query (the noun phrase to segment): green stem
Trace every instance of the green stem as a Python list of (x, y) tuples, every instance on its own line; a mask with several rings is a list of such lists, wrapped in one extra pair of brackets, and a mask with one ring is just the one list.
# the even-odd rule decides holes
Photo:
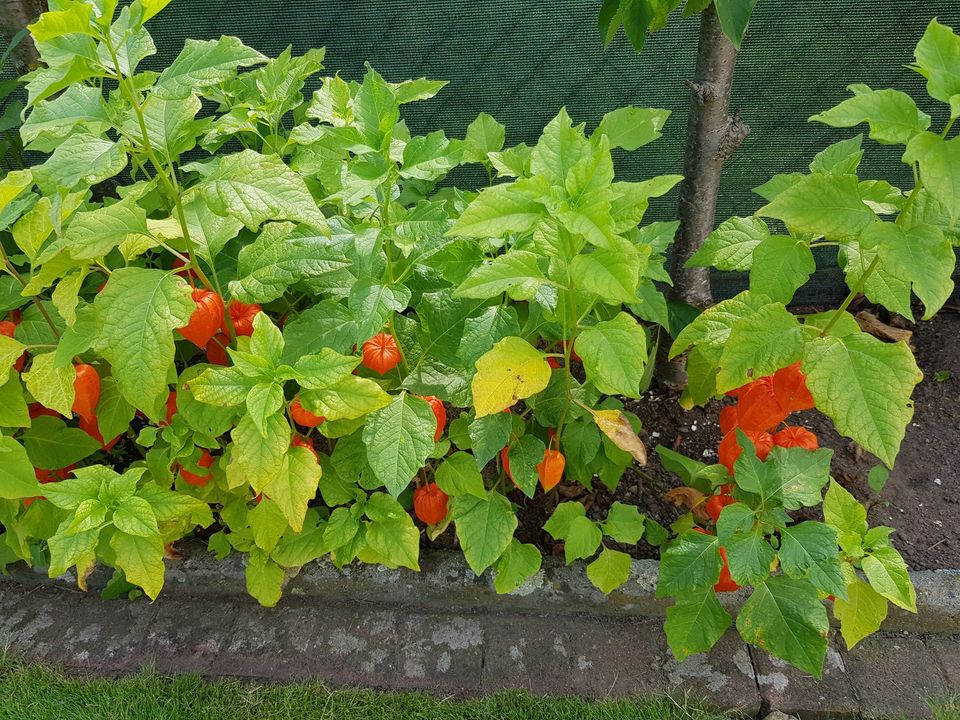
[(570, 404), (572, 379), (571, 366), (571, 356), (573, 349), (573, 343), (568, 330), (568, 318), (573, 319), (576, 315), (576, 302), (573, 285), (568, 268), (568, 286), (564, 291), (565, 305), (563, 315), (563, 346), (565, 390), (563, 404), (556, 431), (556, 441), (559, 446)]
[[(130, 103), (134, 111), (141, 134), (144, 151), (154, 168), (157, 177), (164, 186), (174, 207), (183, 236), (192, 259), (196, 254), (196, 248), (190, 235), (180, 194), (179, 187), (175, 172), (169, 177), (163, 164), (158, 158), (149, 138), (142, 109), (135, 92), (130, 86), (128, 78), (124, 76), (120, 69), (119, 59), (108, 34), (103, 37), (103, 41), (113, 61), (117, 81), (120, 89)], [(194, 270), (201, 281), (209, 290), (214, 288), (198, 263), (194, 262)]]
[(879, 263), (879, 254), (877, 254), (866, 270), (863, 273), (854, 287), (846, 297), (840, 306), (820, 333), (820, 337), (826, 336), (855, 298), (862, 291), (867, 279), (875, 270)]
[(954, 124), (957, 119), (956, 117), (951, 117), (947, 123), (941, 135), (942, 138), (946, 138), (952, 128)]

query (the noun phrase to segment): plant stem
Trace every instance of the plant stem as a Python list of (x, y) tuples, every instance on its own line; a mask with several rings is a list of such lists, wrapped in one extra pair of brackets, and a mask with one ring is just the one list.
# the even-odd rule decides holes
[(820, 333), (820, 337), (826, 336), (855, 298), (863, 289), (867, 280), (879, 264), (879, 254), (877, 254), (846, 297), (840, 306)]
[(564, 291), (565, 305), (563, 315), (563, 347), (565, 388), (563, 405), (557, 427), (555, 440), (558, 448), (561, 438), (570, 404), (572, 379), (571, 368), (571, 357), (573, 349), (573, 342), (569, 335), (568, 318), (573, 319), (576, 315), (576, 302), (572, 280), (569, 275), (569, 265), (568, 267), (568, 286)]
[[(191, 259), (198, 253), (190, 235), (180, 194), (179, 187), (175, 172), (169, 177), (163, 164), (158, 158), (149, 137), (142, 108), (137, 98), (134, 90), (130, 87), (128, 78), (124, 76), (120, 69), (119, 60), (108, 33), (102, 37), (104, 44), (107, 48), (113, 61), (117, 81), (121, 91), (127, 98), (133, 108), (140, 130), (144, 151), (156, 171), (156, 176), (164, 186), (174, 207), (184, 240), (187, 246)], [(193, 262), (193, 269), (203, 284), (210, 290), (214, 287), (197, 262)]]

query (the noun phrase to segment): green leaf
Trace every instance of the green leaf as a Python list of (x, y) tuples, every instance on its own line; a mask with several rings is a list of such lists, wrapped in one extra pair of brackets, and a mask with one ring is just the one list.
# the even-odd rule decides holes
[(451, 499), (451, 516), (456, 525), (456, 534), (468, 563), (475, 574), (480, 575), (504, 553), (513, 540), (513, 534), (519, 524), (509, 501), (499, 493), (491, 492), (484, 498), (478, 498), (471, 495), (461, 495)]
[[(109, 27), (110, 41), (115, 49), (116, 63), (106, 43), (102, 42), (97, 49), (97, 57), (101, 65), (115, 74), (120, 73), (126, 76), (132, 76), (141, 60), (156, 53), (156, 48), (149, 33), (142, 27), (141, 4), (136, 4), (122, 9), (118, 18)], [(109, 23), (112, 11), (101, 18), (100, 24)]]
[(433, 437), (436, 427), (436, 420), (430, 407), (424, 400), (403, 393), (395, 398), (389, 405), (371, 414), (363, 431), (363, 441), (367, 448), (368, 461), (378, 480), (383, 483), (393, 497), (398, 497), (426, 462), (435, 447)]
[(581, 357), (589, 380), (603, 393), (612, 395), (617, 394), (635, 398), (640, 397), (640, 384), (643, 377), (647, 359), (645, 330), (630, 315), (621, 312), (611, 320), (600, 322), (583, 330), (577, 338), (577, 352)]
[(18, 377), (12, 376), (0, 387), (0, 427), (16, 428), (29, 426), (31, 422), (28, 412), (27, 404), (23, 392), (23, 385)]
[(283, 535), (288, 530), (289, 526), (285, 516), (277, 504), (271, 498), (264, 498), (254, 508), (248, 511), (247, 516), (253, 539), (257, 547), (266, 552), (272, 552)]
[(760, 243), (754, 250), (752, 266), (750, 272), (750, 289), (770, 297), (774, 301), (790, 304), (796, 291), (803, 286), (816, 270), (816, 263), (808, 244), (802, 240), (784, 236), (770, 236)]
[(94, 499), (88, 499), (80, 503), (75, 510), (71, 521), (64, 534), (74, 534), (86, 532), (93, 530), (98, 532), (104, 524), (108, 508), (98, 500)]
[(353, 540), (360, 528), (359, 514), (351, 508), (341, 507), (335, 509), (331, 514), (330, 518), (324, 529), (324, 541), (332, 550), (344, 546)]
[(360, 362), (358, 357), (351, 355), (344, 355), (327, 348), (323, 348), (316, 354), (302, 356), (296, 361), (297, 382), (303, 388), (319, 390), (334, 385), (350, 375)]
[(513, 481), (527, 497), (533, 497), (537, 488), (538, 474), (537, 465), (543, 461), (546, 448), (543, 442), (535, 436), (527, 434), (509, 446), (508, 459)]
[(828, 644), (827, 638), (829, 627), (826, 611), (813, 586), (805, 580), (797, 580), (782, 576), (775, 576), (756, 588), (739, 613), (736, 626), (744, 640), (788, 662), (818, 678), (822, 677), (824, 661)]
[(752, 267), (754, 250), (763, 242), (771, 237), (769, 229), (764, 221), (757, 217), (734, 217), (725, 221), (709, 234), (701, 247), (685, 264), (689, 267), (705, 267), (710, 266), (727, 271), (747, 271)]
[(115, 142), (85, 133), (77, 133), (68, 137), (43, 164), (31, 168), (36, 185), (46, 194), (55, 195), (61, 187), (71, 190), (79, 186), (92, 186), (118, 174), (127, 166), (127, 155), (123, 141)]
[[(0, 384), (5, 383), (11, 376), (11, 370), (16, 361), (22, 356), (26, 349), (25, 345), (19, 341), (5, 335), (0, 335)], [(69, 405), (73, 403), (70, 397), (70, 403), (66, 406), (69, 412)], [(53, 394), (55, 395), (60, 394), (55, 390)]]
[(629, 578), (631, 566), (631, 557), (626, 553), (604, 547), (597, 559), (587, 565), (587, 575), (591, 582), (604, 594), (608, 594), (625, 583)]
[(516, 336), (520, 334), (520, 328), (516, 310), (511, 307), (497, 306), (485, 308), (479, 316), (465, 319), (457, 356), (467, 367), (473, 367), (477, 359), (490, 350), (495, 343), (509, 336)]
[(349, 352), (353, 345), (357, 344), (358, 336), (356, 320), (352, 314), (343, 304), (330, 300), (324, 300), (308, 308), (284, 325), (283, 332), (285, 347), (281, 362), (291, 364), (301, 357), (328, 349), (341, 353)]
[(852, 536), (858, 543), (867, 530), (867, 516), (866, 509), (844, 488), (831, 478), (829, 487), (824, 499), (823, 506), (824, 521), (837, 531), (841, 546), (845, 545), (844, 536)]
[(543, 354), (520, 337), (507, 337), (500, 341), (476, 362), (477, 371), (471, 385), (477, 418), (499, 412), (521, 400), (545, 390), (552, 371)]
[(752, 13), (757, 0), (714, 0), (717, 14), (724, 33), (735, 46), (739, 49), (744, 36)]
[(854, 238), (865, 228), (877, 220), (876, 214), (861, 200), (858, 178), (854, 175), (840, 175), (816, 173), (805, 177), (781, 192), (767, 205), (757, 211), (757, 215), (779, 219), (795, 232), (825, 236), (829, 240), (840, 240)]
[(842, 337), (819, 337), (807, 344), (804, 351), (803, 370), (807, 377), (807, 384), (818, 408), (834, 421), (839, 432), (851, 438), (891, 468), (908, 424), (913, 414), (911, 396), (914, 386), (921, 380), (922, 375), (908, 347), (903, 343), (885, 343), (862, 332)]
[(802, 448), (790, 448), (774, 447), (768, 458), (776, 467), (778, 488), (777, 494), (786, 509), (792, 510), (819, 505), (822, 501), (822, 490), (830, 476), (830, 466), (833, 455), (833, 450), (822, 448), (812, 452)]
[[(176, 160), (182, 154), (194, 148), (200, 127), (194, 120), (201, 109), (201, 101), (193, 94), (175, 98), (168, 98), (155, 94), (149, 94), (142, 108), (147, 135), (154, 150), (170, 160)], [(126, 117), (120, 128), (130, 136), (140, 138), (142, 136), (137, 117)]]
[(13, 500), (39, 495), (40, 486), (34, 474), (33, 466), (23, 446), (11, 437), (0, 436), (0, 499)]
[(876, 246), (878, 254), (886, 272), (899, 277), (911, 283), (913, 291), (925, 306), (924, 320), (930, 319), (949, 299), (955, 289), (952, 277), (956, 264), (956, 256), (952, 245), (939, 228), (931, 225), (916, 225), (906, 230), (894, 223), (882, 222), (869, 226), (861, 237), (861, 243), (867, 246)]
[(378, 561), (390, 567), (406, 567), (416, 571), (420, 570), (418, 561), (419, 553), (420, 534), (411, 517), (404, 512), (400, 517), (370, 523), (366, 527), (365, 539), (367, 544), (378, 556)]
[(848, 600), (837, 597), (834, 603), (834, 615), (840, 623), (840, 630), (848, 649), (854, 648), (861, 640), (879, 630), (887, 615), (888, 609), (887, 600), (866, 583), (857, 579), (847, 586)]
[(312, 413), (327, 418), (328, 421), (356, 419), (382, 408), (390, 403), (390, 397), (377, 382), (371, 379), (350, 375), (342, 380), (321, 390), (304, 390), (301, 394), (302, 404)]
[(706, 360), (714, 366), (718, 366), (729, 339), (732, 329), (741, 319), (754, 315), (761, 309), (770, 304), (766, 296), (745, 291), (732, 298), (720, 302), (705, 311), (684, 327), (676, 337), (669, 353), (671, 359), (683, 352), (693, 344), (698, 348)]
[(228, 80), (235, 75), (238, 68), (259, 64), (268, 61), (265, 56), (243, 44), (238, 38), (222, 36), (217, 40), (187, 40), (182, 51), (172, 63), (163, 70), (155, 84), (154, 91), (158, 96), (166, 98), (183, 98), (203, 88), (213, 86)]
[(834, 143), (816, 154), (809, 166), (811, 172), (847, 174), (857, 174), (858, 169), (864, 153), (862, 149), (862, 134), (858, 134), (852, 138)]
[(611, 537), (618, 542), (631, 545), (638, 543), (644, 532), (644, 517), (639, 512), (635, 505), (627, 505), (615, 501), (608, 511), (606, 520), (601, 526), (604, 535)]
[(27, 27), (36, 42), (41, 42), (49, 41), (69, 34), (94, 35), (94, 30), (91, 24), (91, 18), (92, 6), (86, 3), (63, 4), (64, 10), (53, 10), (42, 13), (36, 22)]
[(244, 486), (248, 483), (258, 494), (284, 471), (285, 457), (290, 445), (291, 429), (284, 416), (279, 413), (270, 417), (265, 424), (265, 434), (261, 432), (249, 416), (244, 416), (231, 433), (233, 444), (231, 452), (230, 461), (227, 465), (227, 477), (230, 487)]
[(457, 141), (452, 142), (447, 139), (443, 130), (437, 130), (426, 135), (413, 137), (404, 147), (402, 165), (399, 175), (403, 178), (434, 182), (440, 179), (460, 163), (464, 147)]
[(574, 521), (580, 518), (585, 518), (585, 510), (582, 504), (577, 502), (561, 502), (554, 510), (551, 516), (544, 525), (544, 530), (550, 534), (555, 540), (561, 541), (565, 539), (570, 532)]
[(672, 111), (659, 109), (626, 106), (607, 113), (603, 117), (592, 137), (604, 135), (609, 139), (610, 148), (621, 148), (629, 151), (633, 151), (661, 137), (663, 128)]
[(908, 567), (899, 552), (891, 546), (878, 547), (862, 560), (862, 568), (873, 589), (896, 605), (911, 612), (916, 612), (916, 592), (909, 575)]
[(271, 560), (265, 552), (255, 546), (249, 554), (249, 563), (246, 569), (246, 588), (249, 594), (265, 607), (274, 607), (280, 600), (286, 576), (283, 568)]
[(278, 412), (283, 405), (284, 399), (282, 388), (277, 383), (259, 383), (251, 387), (246, 397), (246, 407), (249, 417), (263, 436), (268, 434), (270, 421)]
[(47, 540), (50, 553), (50, 563), (47, 574), (51, 577), (58, 577), (75, 565), (78, 585), (83, 589), (86, 585), (86, 577), (96, 564), (96, 550), (99, 538), (99, 530), (95, 529), (71, 535), (64, 533), (70, 522), (69, 517), (58, 529), (57, 533)]
[(503, 449), (510, 440), (512, 425), (512, 415), (508, 413), (494, 413), (494, 414), (478, 417), (469, 424), (468, 431), (477, 468), (481, 469)]
[(44, 493), (48, 500), (56, 507), (67, 510), (75, 510), (85, 501), (98, 498), (104, 482), (116, 473), (103, 466), (94, 466), (75, 471), (73, 477), (60, 482), (47, 484), (44, 489)]
[(388, 133), (392, 133), (393, 128), (399, 119), (399, 103), (393, 89), (373, 68), (368, 65), (362, 84), (356, 94), (353, 107), (356, 126), (360, 130), (370, 147), (379, 149)]
[(928, 133), (915, 138), (908, 148), (905, 157), (912, 156), (919, 162), (921, 178), (927, 191), (944, 206), (954, 223), (960, 216), (960, 162), (960, 138), (956, 137), (948, 141)]
[(845, 100), (829, 110), (813, 116), (809, 120), (823, 123), (832, 127), (852, 127), (864, 122), (869, 124), (869, 137), (881, 144), (907, 144), (912, 137), (926, 130), (930, 125), (931, 117), (918, 109), (914, 101), (909, 95), (893, 89), (871, 90), (863, 86), (852, 85), (848, 88), (854, 92), (854, 97)]
[(157, 519), (151, 506), (147, 500), (135, 496), (124, 500), (113, 512), (113, 522), (117, 529), (127, 534), (145, 538), (151, 538), (159, 532)]
[(402, 284), (394, 284), (384, 285), (374, 280), (365, 278), (358, 281), (352, 286), (348, 300), (348, 306), (353, 316), (359, 319), (358, 330), (360, 337), (370, 337), (386, 325), (395, 313), (403, 312), (408, 306), (411, 296), (410, 290)]
[(839, 247), (838, 263), (844, 271), (847, 284), (850, 288), (859, 287), (867, 298), (872, 302), (879, 304), (892, 311), (899, 313), (912, 320), (910, 281), (888, 271), (883, 263), (878, 264), (872, 274), (863, 279), (864, 272), (872, 265), (878, 254), (877, 248), (866, 248), (859, 244), (844, 244)]
[(455, 297), (486, 299), (508, 292), (517, 299), (533, 299), (540, 285), (547, 280), (538, 266), (538, 257), (530, 252), (514, 250), (497, 257), (473, 270), (455, 291)]
[(231, 295), (242, 302), (269, 302), (281, 297), (291, 285), (306, 279), (319, 279), (340, 272), (351, 265), (350, 261), (330, 245), (329, 239), (323, 236), (299, 231), (293, 233), (293, 226), (288, 223), (270, 223), (254, 241), (240, 250), (237, 266), (237, 279), (231, 280), (229, 287)]
[(467, 128), (466, 135), (464, 140), (465, 149), (463, 160), (466, 164), (474, 162), (485, 163), (489, 162), (487, 154), (491, 152), (498, 152), (503, 148), (505, 137), (505, 127), (489, 114), (481, 112), (477, 117)]
[(76, 260), (90, 260), (104, 257), (113, 249), (125, 242), (148, 234), (146, 211), (138, 205), (133, 197), (90, 211), (76, 213), (71, 220), (62, 238), (46, 247), (40, 255), (37, 262), (44, 263), (62, 248), (66, 248), (70, 256)]
[(497, 562), (495, 569), (494, 586), (497, 593), (502, 594), (510, 593), (521, 587), (528, 578), (539, 572), (542, 562), (542, 557), (538, 548), (531, 544), (521, 543), (513, 538), (509, 545)]
[(677, 660), (681, 661), (690, 655), (709, 651), (724, 634), (731, 624), (731, 618), (720, 604), (716, 594), (711, 587), (697, 591), (683, 594), (677, 597), (676, 603), (667, 609), (664, 628), (670, 648)]
[(202, 371), (194, 378), (184, 383), (184, 387), (198, 402), (224, 408), (235, 407), (246, 403), (248, 395), (257, 383), (255, 378), (248, 377), (236, 367), (221, 368), (216, 366)]
[(657, 589), (657, 597), (677, 596), (690, 591), (711, 587), (718, 581), (722, 565), (717, 537), (704, 535), (698, 532), (686, 531), (673, 540), (661, 554), (659, 579)]
[(438, 486), (449, 496), (470, 495), (485, 499), (486, 493), (483, 478), (478, 469), (476, 462), (472, 456), (465, 452), (457, 452), (445, 459), (435, 470), (435, 479)]
[(817, 589), (840, 598), (847, 596), (846, 584), (841, 567), (836, 532), (833, 528), (819, 522), (807, 521), (780, 530), (781, 544), (779, 557), (782, 569), (788, 576), (799, 579), (808, 578)]
[(49, 148), (63, 140), (78, 126), (96, 136), (106, 130), (111, 126), (100, 89), (81, 85), (72, 85), (56, 98), (36, 104), (20, 128), (21, 138), (26, 146), (40, 139), (37, 149)]
[(318, 486), (321, 476), (321, 469), (314, 455), (307, 447), (293, 447), (288, 450), (282, 472), (274, 479), (264, 486), (263, 491), (277, 506), (281, 510), (290, 526), (296, 532), (302, 532), (308, 503), (316, 497)]
[(262, 155), (252, 150), (244, 150), (238, 153), (218, 157), (200, 169), (204, 179), (190, 193), (199, 194), (215, 214), (237, 217), (252, 231), (268, 220), (290, 220), (321, 228), (326, 226), (325, 218), (319, 210), (302, 177), (289, 168), (279, 157)]
[(501, 237), (509, 233), (522, 233), (532, 229), (545, 211), (544, 206), (533, 197), (518, 191), (515, 184), (504, 184), (485, 189), (471, 202), (447, 233), (451, 236), (478, 237)]
[(717, 534), (726, 551), (731, 577), (740, 585), (760, 585), (769, 577), (771, 565), (776, 557), (775, 552), (765, 537), (762, 527), (754, 525), (755, 513), (744, 505), (737, 503), (724, 508), (717, 529)]
[(955, 109), (956, 97), (960, 92), (960, 37), (948, 26), (941, 24), (934, 18), (929, 24), (915, 51), (916, 63), (910, 66), (927, 79), (927, 91), (930, 96), (952, 106), (952, 116), (956, 117), (959, 113)]
[(741, 386), (758, 377), (766, 376), (799, 360), (804, 350), (804, 335), (800, 324), (795, 316), (788, 311), (782, 303), (770, 303), (734, 322), (719, 361), (719, 372), (717, 378), (717, 392), (724, 392)]
[(882, 465), (875, 465), (868, 473), (868, 483), (870, 487), (877, 495), (881, 494), (885, 486), (889, 476), (889, 470)]
[(180, 522), (195, 526), (207, 527), (213, 524), (214, 520), (210, 507), (207, 503), (192, 496), (170, 490), (157, 484), (149, 483), (137, 489), (137, 495), (149, 503), (158, 523), (165, 524), (176, 522)]
[[(45, 67), (40, 67), (22, 78), (27, 81), (28, 107), (44, 99), (59, 92), (72, 85), (104, 75), (104, 71), (93, 63), (89, 57), (78, 56), (69, 51), (70, 59), (61, 64)], [(88, 47), (92, 50), (92, 40)]]
[(562, 187), (570, 170), (580, 161), (590, 157), (592, 150), (589, 142), (584, 135), (582, 126), (574, 127), (566, 109), (562, 108), (556, 117), (550, 121), (544, 129), (541, 137), (531, 153), (531, 170), (534, 175), (543, 175), (555, 186)]
[(590, 253), (576, 255), (570, 266), (570, 273), (575, 278), (579, 289), (596, 294), (604, 301), (613, 304), (636, 302), (638, 280), (641, 267), (641, 258), (639, 252), (630, 243), (622, 243), (615, 249), (600, 248)]
[(23, 433), (22, 440), (33, 465), (39, 468), (51, 470), (63, 468), (75, 463), (100, 449), (100, 443), (92, 438), (83, 431), (76, 428), (67, 427), (61, 419), (47, 416), (42, 416), (33, 420), (31, 427)]
[(158, 533), (146, 538), (121, 532), (115, 532), (111, 538), (110, 544), (116, 556), (116, 564), (124, 573), (128, 581), (142, 588), (151, 601), (156, 599), (164, 584), (163, 541)]
[(186, 325), (195, 309), (190, 287), (180, 278), (160, 270), (129, 267), (114, 270), (104, 289), (97, 295), (95, 305), (102, 328), (103, 356), (109, 361), (124, 398), (132, 405), (153, 418), (158, 400), (168, 395), (167, 374), (174, 362), (174, 343), (173, 330)]

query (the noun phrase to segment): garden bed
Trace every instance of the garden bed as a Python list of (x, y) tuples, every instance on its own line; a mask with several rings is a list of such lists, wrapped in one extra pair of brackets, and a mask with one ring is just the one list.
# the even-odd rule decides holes
[[(819, 437), (821, 444), (834, 450), (833, 476), (869, 507), (870, 524), (895, 527), (897, 545), (913, 570), (960, 568), (960, 492), (956, 480), (960, 454), (955, 435), (960, 424), (960, 317), (956, 307), (913, 327), (917, 361), (925, 376), (914, 393), (915, 414), (904, 439), (900, 455), (880, 497), (867, 485), (867, 473), (879, 462), (838, 434), (829, 420), (814, 410), (796, 416)], [(713, 401), (705, 407), (686, 411), (678, 404), (678, 394), (655, 387), (642, 399), (627, 406), (643, 420), (643, 435), (651, 450), (648, 467), (628, 469), (614, 494), (598, 483), (594, 492), (575, 486), (566, 490), (574, 497), (588, 500), (596, 517), (602, 517), (614, 500), (633, 505), (663, 525), (669, 525), (683, 513), (662, 496), (668, 489), (682, 485), (677, 476), (664, 469), (653, 449), (659, 443), (707, 463), (717, 462), (717, 447), (722, 437), (717, 418), (724, 401)], [(557, 501), (570, 498), (547, 494), (527, 500), (517, 493), (513, 499), (524, 507), (520, 514), (522, 539), (537, 544), (547, 553), (563, 551), (541, 527)], [(658, 558), (658, 548), (643, 543), (621, 548), (640, 558)]]

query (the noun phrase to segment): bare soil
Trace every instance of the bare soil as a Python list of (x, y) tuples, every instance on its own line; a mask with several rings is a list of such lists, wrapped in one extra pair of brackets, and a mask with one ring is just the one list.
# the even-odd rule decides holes
[[(879, 461), (836, 433), (830, 420), (814, 410), (793, 416), (790, 423), (804, 425), (817, 435), (822, 446), (835, 450), (832, 473), (836, 480), (869, 506), (869, 522), (895, 527), (894, 541), (912, 569), (960, 568), (960, 366), (960, 308), (946, 308), (937, 318), (912, 326), (916, 358), (925, 377), (914, 392), (915, 413), (895, 465), (880, 497), (868, 487), (867, 474)], [(716, 450), (721, 437), (717, 418), (724, 401), (715, 401), (704, 407), (685, 412), (678, 404), (678, 394), (654, 387), (642, 400), (628, 405), (643, 421), (643, 436), (651, 450), (648, 467), (629, 469), (614, 494), (599, 485), (592, 493), (578, 487), (561, 487), (560, 495), (538, 495), (532, 500), (518, 499), (522, 506), (518, 538), (535, 543), (549, 553), (562, 551), (541, 528), (556, 502), (574, 496), (585, 502), (592, 517), (604, 517), (606, 508), (615, 501), (637, 505), (641, 512), (667, 526), (683, 513), (662, 497), (666, 491), (681, 484), (678, 478), (664, 469), (652, 449), (659, 443), (707, 463), (717, 462)], [(658, 549), (642, 542), (635, 548), (624, 548), (638, 557), (657, 557)]]

